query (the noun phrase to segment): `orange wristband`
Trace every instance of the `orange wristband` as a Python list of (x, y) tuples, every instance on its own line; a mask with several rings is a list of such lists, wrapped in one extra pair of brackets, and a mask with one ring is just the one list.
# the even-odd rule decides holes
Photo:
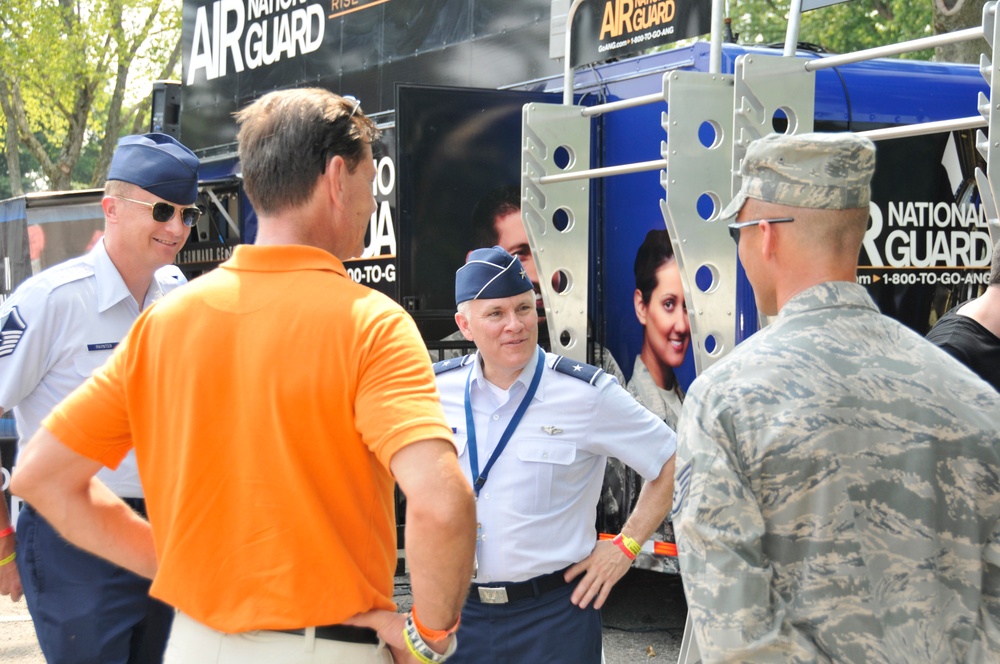
[(635, 553), (628, 547), (623, 539), (623, 534), (619, 534), (612, 539), (612, 542), (633, 562), (636, 558), (638, 553)]
[(8, 536), (15, 532), (13, 525), (11, 525), (0, 531), (0, 538)]
[(448, 636), (455, 633), (458, 629), (460, 624), (460, 616), (454, 626), (446, 630), (437, 630), (431, 629), (422, 624), (418, 618), (414, 607), (411, 608), (411, 613), (415, 627), (422, 638), (426, 641), (439, 641), (444, 639)]

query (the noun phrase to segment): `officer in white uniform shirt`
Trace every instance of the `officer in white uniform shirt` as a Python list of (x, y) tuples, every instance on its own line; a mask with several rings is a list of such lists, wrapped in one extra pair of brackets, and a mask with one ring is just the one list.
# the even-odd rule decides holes
[[(461, 618), (455, 662), (561, 662), (583, 664), (602, 661), (600, 609), (612, 587), (627, 571), (638, 549), (670, 510), (676, 435), (600, 369), (543, 351), (537, 344), (538, 324), (532, 285), (518, 260), (499, 247), (474, 250), (456, 274), (456, 322), (465, 337), (477, 345), (477, 354), (436, 363), (435, 369), (445, 413), (454, 428), (462, 465), (477, 495), (477, 572)], [(596, 511), (608, 455), (619, 458), (648, 480), (633, 513), (615, 541), (597, 542)]]
[[(199, 161), (191, 151), (166, 134), (122, 137), (113, 156), (102, 202), (106, 233), (89, 253), (47, 269), (22, 283), (0, 308), (0, 413), (13, 409), (22, 446), (30, 439), (47, 413), (107, 359), (142, 310), (186, 280), (172, 263), (201, 212), (195, 207)], [(0, 538), (0, 571), (0, 593), (18, 599), (22, 585), (43, 654), (49, 664), (65, 662), (113, 664), (161, 662), (173, 610), (148, 596), (150, 582), (66, 543), (28, 504), (19, 511), (16, 535)], [(97, 476), (141, 515), (146, 513), (135, 460), (131, 453), (115, 471), (104, 469)], [(9, 523), (6, 507), (0, 502), (0, 533)]]

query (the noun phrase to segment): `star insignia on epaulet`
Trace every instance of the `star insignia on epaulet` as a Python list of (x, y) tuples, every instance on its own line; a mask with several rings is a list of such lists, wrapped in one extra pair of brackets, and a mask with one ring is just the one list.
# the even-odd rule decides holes
[(576, 379), (585, 381), (592, 385), (596, 385), (596, 383), (604, 373), (603, 369), (577, 361), (573, 361), (563, 356), (557, 356), (556, 361), (550, 366), (553, 370)]
[(459, 358), (450, 358), (433, 363), (432, 367), (435, 375), (439, 375), (459, 368), (463, 366), (474, 356), (467, 355)]

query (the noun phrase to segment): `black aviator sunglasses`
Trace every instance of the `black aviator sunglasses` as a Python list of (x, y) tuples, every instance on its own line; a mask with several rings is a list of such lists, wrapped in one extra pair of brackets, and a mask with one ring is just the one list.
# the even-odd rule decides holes
[[(156, 222), (165, 223), (171, 220), (178, 206), (163, 202), (150, 203), (129, 198), (122, 196), (113, 196), (111, 197), (146, 206), (150, 208), (152, 212), (152, 217)], [(202, 212), (198, 207), (194, 206), (180, 208), (182, 223), (189, 228), (196, 224), (200, 217)]]
[(728, 225), (729, 232), (734, 241), (738, 245), (739, 243), (741, 229), (751, 226), (757, 225), (762, 222), (773, 223), (782, 223), (793, 222), (795, 218), (788, 217), (782, 218), (760, 219), (748, 221), (732, 223)]

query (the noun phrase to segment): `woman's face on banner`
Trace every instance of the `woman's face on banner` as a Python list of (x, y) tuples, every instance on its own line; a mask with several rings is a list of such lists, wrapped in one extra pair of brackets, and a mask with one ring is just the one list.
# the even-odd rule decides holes
[(679, 267), (677, 261), (672, 259), (660, 266), (656, 271), (657, 284), (651, 295), (648, 303), (644, 304), (640, 301), (637, 305), (637, 316), (645, 328), (646, 341), (653, 350), (659, 360), (674, 369), (683, 363), (690, 341), (690, 330)]

